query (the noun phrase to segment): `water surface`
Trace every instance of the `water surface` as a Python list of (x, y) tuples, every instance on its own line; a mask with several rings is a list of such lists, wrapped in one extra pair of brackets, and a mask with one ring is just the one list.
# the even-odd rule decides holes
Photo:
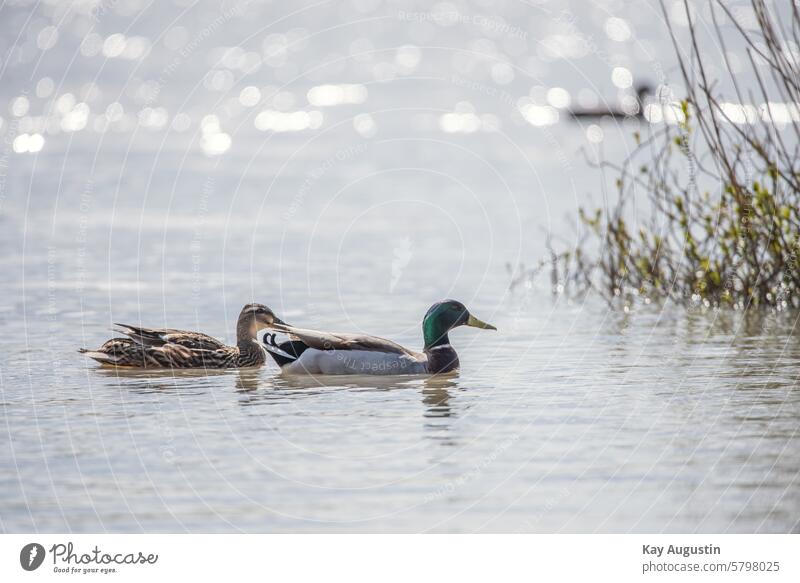
[[(800, 391), (796, 315), (730, 313), (641, 304), (628, 314), (597, 301), (551, 297), (548, 276), (510, 291), (506, 264), (534, 263), (544, 255), (547, 230), (567, 247), (575, 240), (576, 208), (591, 196), (601, 202), (614, 178), (587, 167), (580, 151), (619, 160), (631, 147), (630, 133), (646, 124), (600, 122), (602, 142), (587, 140), (587, 128), (566, 120), (521, 116), (519, 105), (545, 104), (549, 88), (614, 102), (626, 91), (611, 84), (612, 68), (623, 67), (641, 77), (675, 73), (655, 7), (626, 10), (623, 4), (509, 3), (491, 13), (484, 4), (441, 4), (436, 10), (463, 15), (454, 22), (432, 21), (379, 2), (317, 3), (288, 14), (270, 4), (246, 3), (241, 12), (180, 1), (172, 3), (107, 2), (95, 13), (39, 4), (0, 8), (3, 39), (0, 213), (0, 529), (6, 532), (316, 531), (553, 532), (797, 532), (800, 513)], [(451, 336), (463, 362), (460, 375), (447, 378), (286, 378), (271, 365), (257, 371), (145, 374), (104, 370), (75, 353), (107, 339), (112, 322), (199, 329), (232, 343), (237, 313), (247, 301), (265, 302), (288, 321), (309, 327), (374, 333), (419, 349), (421, 317), (432, 302), (454, 296), (500, 331), (458, 330)], [(346, 82), (364, 100), (325, 106), (312, 89)], [(283, 131), (262, 128), (275, 121), (309, 126)], [(406, 7), (425, 15), (427, 3)]]

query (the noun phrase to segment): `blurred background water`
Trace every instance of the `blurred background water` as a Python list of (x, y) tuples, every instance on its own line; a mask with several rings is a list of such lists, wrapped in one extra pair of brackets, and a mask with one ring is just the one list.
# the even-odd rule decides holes
[[(11, 2), (0, 7), (0, 406), (0, 528), (4, 531), (286, 531), (791, 532), (800, 529), (798, 347), (794, 315), (722, 313), (647, 305), (625, 314), (594, 300), (552, 299), (548, 277), (510, 291), (506, 264), (534, 263), (546, 253), (546, 232), (568, 246), (576, 236), (576, 207), (610, 197), (614, 177), (591, 168), (585, 159), (621, 159), (634, 145), (630, 134), (664, 124), (661, 107), (624, 120), (569, 120), (569, 108), (613, 107), (636, 113), (635, 84), (649, 82), (663, 99), (683, 95), (658, 3), (591, 2), (222, 2), (112, 0), (105, 2)], [(452, 337), (463, 362), (460, 376), (449, 380), (283, 378), (271, 364), (258, 372), (147, 374), (106, 372), (76, 355), (76, 347), (100, 345), (114, 321), (198, 329), (232, 342), (236, 314), (248, 300), (266, 303), (287, 320), (311, 327), (380, 334), (418, 349), (422, 314), (433, 301), (450, 295), (501, 331), (458, 330)], [(743, 61), (742, 46), (728, 45), (733, 68)], [(683, 7), (667, 3), (679, 33)], [(703, 2), (696, 16), (709, 19)], [(732, 4), (746, 22), (746, 8)]]

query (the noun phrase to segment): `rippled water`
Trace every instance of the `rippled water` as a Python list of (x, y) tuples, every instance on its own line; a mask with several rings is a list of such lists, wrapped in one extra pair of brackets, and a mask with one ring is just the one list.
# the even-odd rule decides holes
[[(101, 3), (95, 12), (73, 13), (56, 4), (2, 8), (2, 179), (0, 191), (0, 528), (4, 531), (591, 531), (790, 532), (800, 529), (799, 352), (795, 315), (720, 313), (650, 305), (623, 314), (593, 299), (574, 302), (550, 296), (547, 276), (510, 292), (506, 263), (534, 263), (545, 252), (545, 230), (555, 230), (568, 246), (577, 205), (604, 193), (604, 178), (585, 164), (579, 150), (620, 158), (631, 146), (629, 136), (642, 122), (600, 123), (601, 134), (563, 119), (551, 124), (549, 108), (520, 116), (517, 105), (543, 104), (549, 87), (565, 87), (576, 101), (584, 88), (611, 102), (618, 98), (612, 68), (653, 76), (669, 46), (651, 11), (626, 11), (620, 2), (572, 9), (570, 3), (507, 4), (496, 14), (483, 4), (442, 4), (435, 10), (462, 15), (454, 23), (423, 18), (427, 5), (408, 4), (409, 13), (379, 2), (321, 3), (289, 15), (276, 6), (252, 2), (232, 11), (180, 1), (172, 4)], [(451, 336), (463, 362), (460, 376), (449, 378), (287, 378), (270, 365), (256, 372), (149, 374), (105, 371), (75, 352), (106, 340), (112, 321), (198, 329), (231, 342), (240, 306), (253, 300), (268, 304), (287, 320), (307, 327), (375, 333), (419, 349), (421, 317), (433, 300), (455, 296), (500, 331), (458, 330)], [(360, 103), (324, 104), (351, 91)]]
[[(524, 310), (511, 298), (493, 316), (501, 332), (486, 336), (469, 330), (453, 334), (464, 364), (459, 377), (442, 379), (356, 377), (304, 379), (282, 377), (273, 369), (205, 375), (123, 373), (100, 370), (76, 357), (71, 333), (29, 333), (27, 346), (4, 337), (4, 419), (10, 439), (3, 447), (2, 523), (6, 530), (145, 531), (215, 530), (394, 531), (614, 531), (783, 532), (797, 530), (800, 398), (797, 387), (799, 347), (793, 322), (767, 318), (651, 311), (627, 315), (585, 306), (553, 305), (548, 301), (532, 301)], [(374, 307), (360, 318), (376, 327), (382, 316), (394, 320)]]

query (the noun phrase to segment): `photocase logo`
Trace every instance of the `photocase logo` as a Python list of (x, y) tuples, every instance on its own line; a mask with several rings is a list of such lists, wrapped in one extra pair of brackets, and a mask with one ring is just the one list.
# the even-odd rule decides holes
[(29, 543), (23, 547), (20, 553), (20, 563), (23, 569), (27, 571), (33, 571), (40, 567), (45, 558), (45, 549), (41, 544), (35, 543)]

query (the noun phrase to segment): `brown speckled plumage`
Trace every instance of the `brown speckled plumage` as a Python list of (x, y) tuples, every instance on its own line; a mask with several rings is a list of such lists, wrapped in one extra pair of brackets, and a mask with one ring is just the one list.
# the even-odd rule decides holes
[(82, 349), (78, 350), (103, 364), (118, 367), (151, 368), (210, 368), (217, 369), (262, 366), (267, 357), (256, 338), (257, 331), (270, 326), (275, 322), (280, 323), (269, 308), (260, 304), (248, 304), (242, 309), (237, 324), (237, 346), (229, 346), (203, 333), (171, 329), (155, 329), (119, 324), (115, 324), (115, 330), (127, 334), (127, 338), (112, 338), (96, 350)]

